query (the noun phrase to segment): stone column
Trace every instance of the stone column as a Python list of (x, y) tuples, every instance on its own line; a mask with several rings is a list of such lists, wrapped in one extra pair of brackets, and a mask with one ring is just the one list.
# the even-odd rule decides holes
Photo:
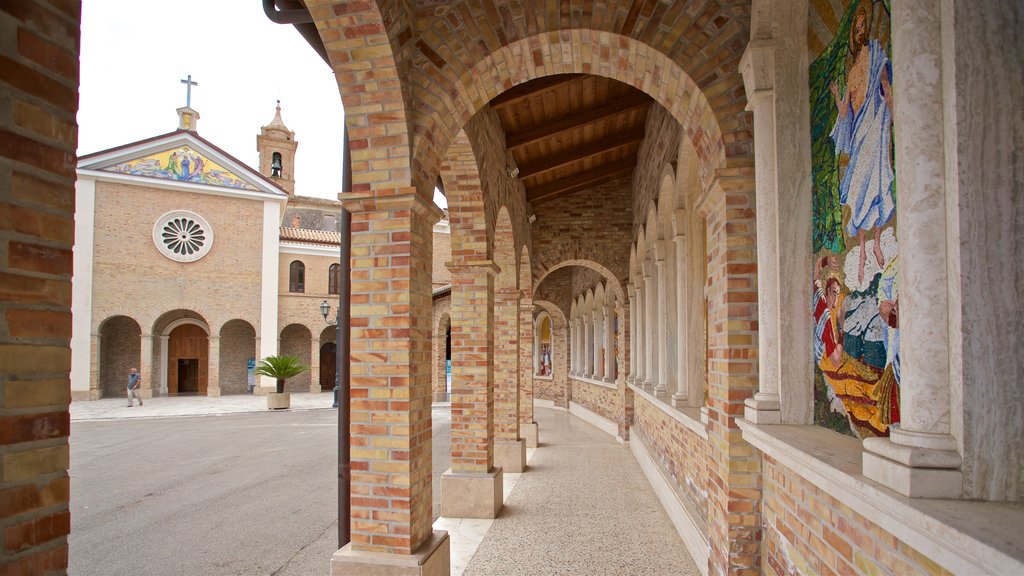
[(633, 383), (636, 377), (637, 336), (637, 328), (636, 324), (637, 308), (636, 304), (637, 292), (635, 287), (631, 282), (627, 287), (627, 292), (629, 300), (629, 355), (628, 374), (626, 379), (627, 383)]
[(593, 354), (593, 314), (587, 314), (584, 318), (584, 344), (583, 367), (581, 375), (588, 378), (593, 376), (592, 370), (593, 366), (592, 358)]
[(605, 320), (603, 308), (595, 304), (595, 309), (593, 313), (593, 328), (592, 332), (593, 348), (591, 374), (594, 379), (601, 379), (603, 376), (603, 369), (601, 357), (602, 352), (604, 324)]
[[(310, 372), (311, 378), (309, 388), (309, 393), (317, 393), (321, 392), (320, 381), (320, 339), (316, 337), (311, 337)], [(432, 388), (433, 390), (433, 370), (431, 371)], [(431, 351), (431, 358), (433, 361), (433, 348)], [(433, 369), (434, 365), (432, 360), (431, 365)]]
[(572, 321), (572, 337), (571, 341), (572, 349), (572, 367), (571, 374), (574, 376), (578, 374), (582, 365), (581, 337), (582, 327), (582, 321), (579, 315)]
[(668, 368), (668, 327), (667, 284), (668, 278), (666, 260), (667, 245), (664, 240), (658, 240), (655, 245), (656, 289), (657, 293), (656, 325), (657, 359), (657, 379), (654, 392), (659, 399), (667, 400), (670, 393), (670, 376)]
[(442, 515), (448, 517), (495, 518), (503, 503), (503, 469), (494, 466), (494, 423), (492, 410), (494, 399), (494, 282), (498, 267), (488, 260), (453, 263), (448, 266), (452, 273), (451, 317), (453, 325), (460, 328), (452, 331), (451, 438), (452, 467), (443, 474), (441, 481)]
[(943, 87), (944, 76), (942, 41), (942, 16), (939, 2), (894, 1), (892, 10), (895, 168), (900, 206), (897, 229), (900, 291), (899, 312), (901, 380), (900, 385), (900, 426), (892, 426), (890, 438), (870, 438), (864, 440), (863, 475), (908, 497), (959, 498), (963, 492), (962, 472), (957, 440), (951, 432), (950, 358), (952, 354), (950, 338), (948, 247), (946, 205), (957, 200), (948, 197), (945, 181), (945, 130)]
[(152, 334), (144, 334), (140, 335), (140, 359), (139, 374), (142, 379), (140, 393), (141, 397), (145, 399), (152, 398), (155, 394), (154, 389), (158, 389), (153, 380), (153, 372), (152, 358), (153, 352), (152, 348), (153, 342), (153, 338)]
[(656, 277), (652, 270), (654, 266), (652, 262), (646, 262), (643, 284), (644, 292), (645, 316), (644, 320), (645, 328), (645, 353), (644, 388), (652, 391), (656, 388), (658, 379), (657, 370), (657, 348), (658, 344), (657, 337), (657, 310)]
[[(156, 375), (160, 385), (159, 395), (169, 395), (169, 388), (167, 378), (169, 356), (168, 355), (169, 335), (158, 336), (160, 343), (160, 365), (158, 369), (159, 374)], [(259, 341), (257, 337), (257, 346)]]
[[(535, 346), (535, 336), (540, 336), (535, 334), (535, 326), (533, 320), (534, 305), (532, 299), (524, 297), (520, 303), (519, 329), (520, 349), (520, 367), (519, 396), (520, 400), (519, 417), (520, 437), (524, 439), (528, 448), (536, 448), (538, 441), (538, 432), (537, 425), (534, 419), (534, 390), (533, 377), (537, 370), (536, 363), (539, 346)], [(551, 320), (552, 347), (554, 343), (554, 326)]]
[(760, 40), (749, 43), (740, 65), (745, 84), (748, 103), (746, 109), (753, 112), (756, 180), (756, 201), (758, 317), (758, 390), (753, 397), (745, 400), (744, 417), (754, 423), (777, 424), (781, 422), (779, 387), (780, 349), (780, 280), (783, 274), (779, 267), (778, 221), (779, 211), (776, 182), (776, 144), (773, 81), (774, 49), (770, 41)]
[[(687, 310), (689, 297), (686, 253), (688, 248), (686, 244), (686, 236), (680, 233), (674, 236), (676, 263), (676, 324), (677, 330), (676, 345), (677, 362), (676, 369), (676, 386), (671, 397), (671, 403), (678, 408), (689, 406), (688, 382), (689, 336)], [(680, 210), (676, 216), (681, 228), (686, 216), (685, 212)]]
[(219, 397), (221, 393), (219, 381), (220, 353), (220, 337), (212, 335), (208, 337), (207, 395), (209, 397)]
[(526, 459), (526, 445), (519, 435), (519, 328), (518, 324), (520, 292), (515, 286), (496, 291), (494, 304), (495, 326), (494, 413), (494, 466), (502, 468), (505, 472), (518, 473), (525, 469)]
[(610, 304), (606, 303), (604, 307), (604, 316), (605, 320), (604, 333), (604, 358), (603, 377), (605, 382), (614, 382), (614, 360), (615, 362), (614, 345), (614, 307)]
[(89, 400), (95, 400), (99, 399), (100, 388), (99, 375), (100, 358), (101, 336), (96, 332), (90, 334), (89, 387)]
[(647, 357), (646, 346), (647, 337), (645, 317), (646, 313), (645, 290), (642, 273), (635, 276), (635, 290), (636, 298), (635, 313), (636, 331), (635, 335), (636, 345), (634, 352), (634, 385), (642, 389), (645, 385), (647, 375), (646, 368)]

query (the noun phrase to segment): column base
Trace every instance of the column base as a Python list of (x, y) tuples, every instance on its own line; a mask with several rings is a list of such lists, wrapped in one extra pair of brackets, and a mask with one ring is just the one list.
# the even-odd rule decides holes
[(667, 388), (663, 388), (655, 387), (653, 391), (654, 396), (658, 399), (666, 402), (667, 403), (670, 397), (669, 393)]
[(351, 543), (340, 549), (332, 555), (330, 572), (331, 576), (353, 575), (364, 576), (448, 576), (450, 572), (450, 540), (446, 531), (435, 530), (430, 538), (425, 542), (411, 555), (356, 551), (351, 549)]
[(520, 424), (520, 434), (525, 441), (527, 448), (537, 448), (539, 444), (539, 428), (537, 422), (521, 423)]
[(781, 405), (778, 395), (773, 393), (756, 393), (753, 398), (745, 399), (744, 418), (749, 421), (756, 424), (781, 424)]
[[(869, 438), (864, 440), (864, 451), (862, 457), (863, 476), (908, 497), (921, 498), (959, 499), (963, 496), (962, 459), (957, 451), (915, 446), (894, 442), (892, 438)], [(899, 437), (899, 430), (894, 428), (892, 437)]]
[(222, 395), (221, 391), (219, 387), (208, 387), (207, 396), (213, 398), (219, 397)]
[(496, 518), (503, 505), (503, 470), (498, 466), (485, 473), (456, 473), (450, 468), (441, 475), (441, 515), (450, 518), (467, 518), (490, 519)]
[(526, 467), (526, 441), (522, 439), (510, 441), (506, 440), (494, 440), (494, 463), (496, 467), (500, 467), (504, 472), (513, 473), (520, 473), (524, 471)]
[(673, 394), (671, 396), (671, 405), (676, 408), (684, 408), (689, 406), (688, 401), (688, 396), (685, 395)]

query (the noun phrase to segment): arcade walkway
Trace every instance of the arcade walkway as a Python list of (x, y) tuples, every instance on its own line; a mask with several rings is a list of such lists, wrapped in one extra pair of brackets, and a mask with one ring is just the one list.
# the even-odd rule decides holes
[[(541, 447), (530, 451), (527, 473), (505, 475), (505, 507), (496, 520), (438, 519), (434, 527), (450, 531), (452, 574), (476, 575), (599, 574), (660, 574), (695, 575), (700, 574), (628, 447), (605, 432), (564, 411), (540, 408), (534, 412), (541, 430)], [(188, 416), (267, 413), (264, 397), (227, 396), (220, 398), (192, 397), (153, 398), (142, 409), (125, 407), (123, 399), (107, 399), (90, 402), (73, 402), (70, 409), (73, 422), (106, 421), (105, 426), (121, 429), (149, 418), (164, 419)], [(321, 538), (297, 551), (250, 552), (261, 557), (259, 565), (275, 565), (276, 556), (293, 556), (282, 573), (309, 573), (313, 566), (326, 566), (335, 545), (334, 505), (321, 505), (323, 517), (312, 523), (327, 526)], [(330, 395), (292, 394), (292, 412), (309, 411), (308, 425), (298, 428), (312, 446), (328, 446), (335, 429), (320, 416), (330, 409)], [(435, 405), (434, 467), (437, 478), (448, 465), (447, 405)], [(71, 468), (76, 490), (96, 489), (80, 483), (86, 470)], [(81, 530), (71, 552), (79, 554), (89, 535)], [(155, 551), (143, 546), (138, 561), (152, 562)], [(309, 451), (310, 460), (330, 461), (329, 449), (321, 453)], [(88, 574), (88, 559), (75, 557), (73, 564)], [(224, 566), (207, 566), (209, 574), (232, 573)], [(84, 464), (83, 447), (74, 444), (78, 465)], [(253, 492), (248, 497), (257, 502), (272, 496)], [(202, 562), (202, 543), (196, 542), (196, 562)], [(158, 514), (150, 508), (140, 507), (138, 515)], [(435, 504), (439, 503), (439, 482), (435, 480)], [(166, 565), (167, 573), (175, 573), (174, 565)], [(146, 464), (134, 459), (136, 469)], [(138, 430), (156, 428), (156, 422)], [(237, 543), (217, 548), (239, 547)], [(143, 504), (154, 500), (140, 497)], [(259, 540), (248, 536), (243, 542)]]

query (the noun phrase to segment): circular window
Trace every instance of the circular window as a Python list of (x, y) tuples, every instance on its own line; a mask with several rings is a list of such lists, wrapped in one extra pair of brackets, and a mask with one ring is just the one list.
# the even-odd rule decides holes
[(200, 259), (208, 253), (212, 247), (213, 237), (212, 229), (207, 221), (197, 214), (187, 211), (172, 211), (161, 216), (153, 227), (153, 238), (155, 246), (163, 255), (172, 260), (180, 262), (192, 262)]

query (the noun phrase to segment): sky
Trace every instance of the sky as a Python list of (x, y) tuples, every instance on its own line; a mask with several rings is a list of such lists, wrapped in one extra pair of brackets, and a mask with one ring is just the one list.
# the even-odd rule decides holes
[(336, 199), (341, 187), (344, 111), (332, 71), (291, 25), (278, 25), (265, 18), (260, 0), (181, 0), (172, 4), (152, 0), (88, 0), (82, 3), (81, 74), (79, 121), (79, 156), (173, 131), (178, 127), (176, 109), (186, 104), (186, 86), (179, 81), (190, 75), (199, 85), (192, 88), (191, 105), (199, 112), (198, 133), (252, 168), (259, 167), (255, 136), (273, 119), (277, 98), (281, 100), (283, 122), (297, 135), (296, 192), (302, 195)]

